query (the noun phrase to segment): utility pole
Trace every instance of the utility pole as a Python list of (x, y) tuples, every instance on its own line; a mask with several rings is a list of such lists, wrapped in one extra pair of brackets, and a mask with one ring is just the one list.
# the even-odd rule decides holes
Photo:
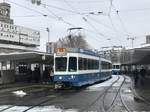
[(52, 53), (52, 49), (50, 41), (50, 30), (47, 26), (46, 30), (48, 34), (48, 38), (46, 46), (46, 52), (48, 53)]
[(133, 49), (134, 45), (133, 47), (134, 43), (135, 37), (128, 37), (127, 40), (131, 40), (132, 44), (131, 42), (132, 46)]

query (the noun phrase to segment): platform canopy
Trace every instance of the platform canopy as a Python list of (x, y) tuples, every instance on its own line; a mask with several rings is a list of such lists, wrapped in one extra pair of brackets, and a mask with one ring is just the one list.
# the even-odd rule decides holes
[(40, 52), (15, 52), (11, 53), (0, 53), (0, 61), (11, 61), (20, 62), (35, 63), (48, 63), (52, 61), (53, 59), (53, 55), (51, 54)]
[(122, 64), (142, 64), (140, 65), (145, 64), (150, 64), (150, 47), (145, 47), (141, 48), (137, 48), (130, 50), (127, 51), (130, 52), (128, 56), (129, 57), (128, 60), (127, 60)]

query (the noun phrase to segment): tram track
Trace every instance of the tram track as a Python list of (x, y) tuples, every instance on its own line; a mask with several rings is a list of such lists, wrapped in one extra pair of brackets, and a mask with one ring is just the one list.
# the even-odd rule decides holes
[[(103, 99), (103, 104), (102, 108), (103, 112), (113, 112), (114, 111), (115, 112), (116, 104), (116, 103), (119, 104), (122, 109), (122, 111), (131, 112), (135, 111), (134, 110), (134, 108), (132, 108), (132, 106), (127, 103), (125, 99), (124, 99), (122, 95), (124, 94), (120, 92), (123, 92), (121, 91), (123, 87), (125, 82), (126, 82), (127, 77), (125, 76), (124, 75), (124, 80), (120, 86), (118, 90), (117, 88), (116, 91), (117, 91), (115, 96), (112, 102), (108, 108), (106, 110), (104, 104), (105, 99)], [(133, 87), (133, 83), (131, 80), (131, 86), (128, 88), (131, 88), (131, 93), (130, 94), (132, 95), (141, 101), (143, 101), (141, 102), (148, 106), (150, 106), (150, 101), (143, 96), (139, 95)], [(120, 102), (115, 102), (118, 101)], [(105, 96), (106, 98), (106, 95)]]
[[(48, 102), (56, 99), (57, 98), (62, 97), (62, 93), (67, 91), (65, 90), (59, 90), (62, 92), (60, 92), (53, 90), (49, 93), (51, 94), (45, 95), (42, 96), (37, 98), (36, 96), (30, 100), (34, 100), (32, 101), (37, 100), (37, 102), (37, 103), (34, 104), (30, 106), (31, 105), (27, 106), (26, 107), (28, 108), (21, 111), (21, 109), (19, 112), (27, 112), (39, 106), (44, 106), (41, 104), (44, 104)], [(11, 112), (9, 111), (18, 105), (19, 106), (18, 104), (24, 102), (28, 102), (29, 99), (24, 99), (26, 100), (20, 100), (22, 101), (15, 103), (17, 104), (11, 105), (1, 110), (0, 111), (1, 112), (5, 112), (6, 111)], [(62, 108), (60, 109), (64, 110), (63, 106), (59, 106), (59, 108)], [(49, 105), (53, 104), (54, 103), (49, 103)], [(68, 89), (67, 92), (69, 91)], [(70, 92), (72, 92), (71, 90)], [(55, 93), (55, 97), (54, 95)], [(36, 99), (40, 99), (38, 100)]]
[[(3, 112), (8, 110), (8, 111), (14, 107), (21, 104), (21, 103), (26, 102), (30, 99), (24, 99), (22, 100), (21, 100), (18, 102), (5, 108), (0, 110), (0, 112)], [(38, 98), (34, 95), (36, 94), (41, 91), (41, 90), (45, 91), (49, 89), (47, 88), (42, 88), (44, 89), (38, 88), (40, 89), (38, 92), (38, 90), (36, 87), (33, 91), (33, 88), (31, 92), (30, 90), (30, 94), (33, 94), (30, 96), (29, 97), (33, 98), (29, 100), (34, 100)], [(53, 100), (54, 98), (55, 97), (50, 97), (52, 98), (49, 98), (33, 106), (30, 106), (28, 110), (32, 109), (33, 108), (46, 102), (50, 100)], [(49, 93), (48, 95), (37, 97), (42, 99), (43, 99), (43, 98), (51, 96), (50, 95)], [(4, 96), (7, 97), (7, 96), (8, 95)], [(22, 112), (24, 112), (23, 110)], [(28, 96), (27, 95), (27, 97), (28, 97)]]
[[(106, 105), (105, 102), (106, 98), (109, 93), (107, 90), (106, 94), (103, 95), (102, 100), (102, 106), (101, 107), (103, 112), (112, 112), (112, 110), (114, 107), (116, 101), (118, 97), (118, 96), (122, 95), (120, 93), (120, 91), (125, 81), (125, 77), (122, 78), (124, 78), (118, 89), (115, 88), (116, 89), (115, 92), (116, 90), (115, 95), (112, 100), (113, 101), (109, 101), (112, 103), (108, 104), (107, 105), (107, 109), (105, 105)], [(114, 88), (110, 88), (109, 90), (112, 89)], [(112, 94), (112, 93), (111, 92), (111, 94)], [(120, 96), (120, 98), (121, 98), (121, 97)], [(109, 105), (109, 106), (108, 107), (108, 105)]]
[(119, 81), (120, 77), (118, 75), (118, 78), (113, 82), (112, 83), (110, 86), (105, 89), (103, 93), (99, 94), (97, 98), (91, 103), (82, 109), (81, 108), (80, 112), (87, 111), (93, 106), (97, 103), (97, 100), (98, 102), (101, 98), (101, 96), (102, 98), (104, 94), (106, 94), (109, 89), (112, 88), (113, 85)]
[[(30, 106), (26, 109), (22, 111), (19, 112), (26, 112), (32, 109), (45, 103), (51, 100), (53, 100), (57, 97), (50, 97), (52, 98), (47, 98), (45, 101), (45, 99), (42, 101), (32, 106)], [(9, 110), (18, 105), (11, 105), (1, 110), (0, 111), (0, 112), (4, 112), (4, 111), (8, 110), (8, 112), (9, 112)], [(42, 98), (48, 97), (50, 95), (45, 96), (41, 97)]]
[[(110, 104), (109, 102), (110, 106), (108, 106), (106, 110), (105, 105), (104, 101), (105, 103), (105, 98), (103, 100), (102, 111), (105, 112), (116, 112), (114, 111), (118, 110), (119, 107), (120, 112), (125, 112), (123, 111), (128, 112), (133, 112), (133, 111), (126, 101), (125, 100), (122, 95), (124, 94), (122, 92), (127, 89), (123, 88), (125, 83), (126, 83), (126, 79), (127, 81), (126, 76), (122, 76), (124, 77), (124, 79), (118, 89), (116, 87), (116, 93), (112, 101), (111, 102)], [(107, 95), (105, 95), (106, 98)]]
[[(38, 106), (42, 106), (42, 104), (44, 104), (48, 102), (56, 99), (57, 98), (62, 97), (61, 92), (59, 93), (61, 94), (56, 93), (58, 94), (57, 97), (49, 98), (38, 103), (37, 104), (30, 107), (29, 108), (22, 111), (20, 112), (27, 112), (32, 109), (36, 108)], [(56, 105), (60, 108), (58, 109), (61, 109), (61, 112), (65, 112), (63, 111), (65, 110), (63, 106), (59, 104), (60, 105)], [(52, 102), (48, 104), (50, 105), (54, 103), (52, 103)], [(67, 89), (67, 91), (68, 91), (68, 90)], [(46, 95), (46, 97), (47, 97), (47, 96)]]
[[(121, 78), (121, 76), (118, 76), (117, 80), (116, 78), (115, 81), (112, 82), (111, 85), (104, 89), (104, 90), (101, 94), (100, 93), (96, 99), (84, 108), (78, 111), (80, 112), (87, 111), (91, 109), (91, 107), (95, 105), (104, 95), (105, 94), (113, 87), (113, 85), (117, 84)], [(56, 94), (58, 95), (55, 97), (50, 97), (49, 99), (48, 95), (49, 97), (49, 93), (46, 97), (46, 95), (41, 97), (41, 101), (40, 99), (36, 104), (29, 106), (27, 106), (29, 107), (19, 112), (26, 112), (30, 111), (35, 108), (39, 106), (44, 106), (42, 105), (50, 101), (55, 100), (56, 97), (58, 98), (63, 96), (60, 94)], [(12, 108), (16, 106), (17, 105), (13, 106), (10, 106), (8, 109), (8, 107), (3, 110), (2, 112), (3, 112)], [(110, 104), (113, 106), (115, 102), (115, 100), (117, 97), (119, 94), (119, 91), (115, 97), (116, 97), (116, 98), (112, 99), (114, 100), (114, 103)], [(64, 111), (64, 110), (63, 106), (59, 106), (60, 109), (62, 109), (62, 112)], [(50, 106), (52, 103), (49, 103)], [(33, 100), (36, 99), (35, 97)], [(22, 103), (24, 101), (23, 99)], [(129, 111), (128, 111), (126, 112), (131, 112)], [(121, 86), (123, 83), (122, 81), (122, 83)], [(119, 88), (121, 88), (120, 86)], [(0, 112), (1, 112), (1, 111), (0, 109)]]
[[(121, 91), (121, 90), (120, 88), (119, 94), (121, 103), (122, 103), (124, 107), (127, 112), (133, 112), (128, 106), (124, 100), (121, 94), (122, 94)], [(125, 81), (122, 83), (125, 83), (126, 79), (126, 77), (124, 75)], [(122, 84), (122, 86), (123, 86), (123, 85)]]

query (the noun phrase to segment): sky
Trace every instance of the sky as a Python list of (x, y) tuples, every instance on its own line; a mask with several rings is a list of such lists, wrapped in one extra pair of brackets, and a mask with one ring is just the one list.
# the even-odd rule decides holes
[[(34, 4), (31, 4), (30, 0), (5, 0), (6, 2), (11, 4), (11, 18), (14, 19), (14, 24), (23, 26), (31, 28), (40, 31), (41, 35), (40, 50), (45, 52), (45, 46), (48, 39), (48, 33), (46, 30), (47, 26), (50, 30), (50, 42), (56, 42), (60, 38), (62, 38), (69, 34), (68, 28), (78, 27), (82, 27), (81, 33), (86, 36), (87, 41), (93, 49), (99, 49), (102, 47), (112, 46), (116, 45), (120, 46), (131, 47), (132, 45), (131, 39), (127, 41), (127, 38), (134, 38), (134, 47), (138, 47), (145, 43), (145, 36), (150, 34), (150, 0), (111, 0), (96, 0), (42, 0), (42, 5), (38, 6)], [(80, 32), (77, 29), (71, 32), (74, 33)]]

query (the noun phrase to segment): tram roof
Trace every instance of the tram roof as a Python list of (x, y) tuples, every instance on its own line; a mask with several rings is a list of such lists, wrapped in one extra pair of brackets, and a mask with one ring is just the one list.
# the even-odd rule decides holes
[(95, 52), (91, 50), (78, 48), (66, 48), (68, 54), (69, 53), (79, 53), (93, 56), (98, 56), (96, 57), (100, 56)]

